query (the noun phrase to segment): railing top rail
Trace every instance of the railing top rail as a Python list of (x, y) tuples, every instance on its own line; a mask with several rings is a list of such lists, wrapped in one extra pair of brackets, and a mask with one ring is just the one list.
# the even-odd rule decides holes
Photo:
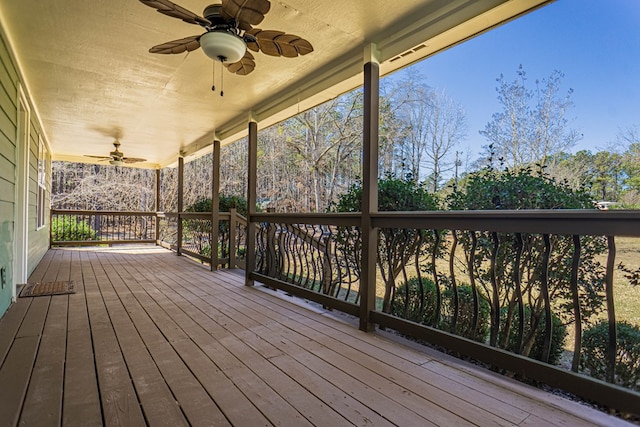
[(156, 216), (158, 212), (150, 211), (122, 211), (100, 210), (86, 210), (64, 209), (51, 209), (50, 212), (53, 215), (99, 215), (112, 216), (116, 215), (127, 216)]
[(640, 211), (625, 210), (605, 211), (587, 209), (581, 210), (559, 209), (557, 210), (502, 210), (480, 211), (437, 211), (415, 212), (380, 212), (372, 215), (372, 222), (375, 227), (388, 228), (416, 228), (449, 229), (504, 232), (517, 232), (570, 235), (610, 235), (636, 237), (640, 237)]
[[(211, 219), (212, 215), (212, 212), (181, 212), (179, 214), (183, 219)], [(220, 219), (227, 219), (231, 216), (229, 212), (219, 212), (218, 214)], [(179, 215), (177, 213), (170, 213), (173, 215)]]
[(236, 212), (236, 217), (242, 224), (247, 225), (247, 221), (248, 222), (246, 217)]
[(250, 219), (254, 222), (275, 222), (289, 224), (310, 224), (325, 225), (348, 226), (356, 226), (360, 225), (361, 213), (257, 213), (251, 215)]
[(541, 217), (562, 218), (600, 218), (604, 217), (613, 218), (627, 218), (640, 220), (640, 210), (601, 210), (595, 209), (529, 209), (507, 210), (446, 210), (424, 211), (383, 211), (372, 213), (372, 217), (419, 217), (423, 216), (436, 217), (512, 217), (525, 218), (532, 217), (537, 218)]
[[(211, 218), (212, 212), (163, 212), (158, 214), (159, 216), (168, 217), (176, 217), (179, 215), (183, 218), (187, 219), (190, 218)], [(220, 219), (226, 220), (230, 218), (230, 212), (219, 212), (218, 214)], [(241, 216), (242, 215), (237, 214), (237, 218), (238, 217), (245, 220), (247, 219)]]
[[(372, 225), (381, 228), (413, 228), (446, 229), (504, 232), (513, 232), (572, 235), (608, 235), (640, 237), (640, 210), (625, 210), (603, 211), (595, 209), (558, 209), (556, 210), (498, 210), (476, 211), (438, 211), (380, 212), (372, 214)], [(258, 213), (250, 216), (253, 222), (276, 222), (288, 224), (312, 224), (350, 226), (356, 226), (360, 224), (361, 213)]]

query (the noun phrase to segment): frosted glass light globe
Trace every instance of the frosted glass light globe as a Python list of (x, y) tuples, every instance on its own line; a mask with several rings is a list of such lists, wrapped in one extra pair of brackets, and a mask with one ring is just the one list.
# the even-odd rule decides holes
[(212, 59), (228, 63), (234, 63), (240, 61), (246, 53), (246, 45), (241, 38), (233, 34), (223, 31), (210, 31), (201, 36), (199, 41), (202, 48), (206, 55)]

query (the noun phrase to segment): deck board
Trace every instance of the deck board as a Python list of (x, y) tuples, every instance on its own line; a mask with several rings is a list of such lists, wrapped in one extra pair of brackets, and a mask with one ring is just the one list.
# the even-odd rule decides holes
[[(119, 294), (116, 289), (124, 287), (120, 273), (107, 275), (104, 269), (97, 276), (98, 284), (121, 351), (134, 387), (145, 417), (150, 424), (159, 425), (163, 423), (174, 426), (187, 425), (187, 422), (167, 384), (148, 351), (125, 307), (126, 299), (131, 296), (127, 294)], [(114, 266), (109, 264), (94, 267), (94, 272), (101, 268), (111, 270)], [(130, 402), (130, 406), (135, 404)]]
[[(92, 334), (90, 327), (85, 290), (89, 286), (93, 273), (89, 264), (81, 262), (79, 271), (74, 273), (74, 277), (82, 278), (76, 285), (76, 293), (68, 296), (69, 300), (67, 334), (67, 345), (65, 374), (63, 386), (63, 424), (73, 426), (99, 426), (103, 424), (103, 408), (101, 407), (96, 370), (96, 362), (97, 356), (94, 352)], [(79, 257), (78, 253), (71, 251), (54, 251), (65, 266), (59, 271), (69, 271), (70, 280), (70, 268), (67, 270), (66, 265), (71, 262), (71, 256)], [(102, 393), (104, 397), (108, 393)]]
[[(29, 306), (0, 370), (0, 416), (0, 420), (7, 420), (10, 425), (19, 421), (22, 403), (26, 395), (36, 357), (41, 336), (49, 306), (50, 297), (37, 297)], [(7, 384), (15, 385), (11, 387), (4, 386)]]
[(297, 425), (626, 425), (621, 420), (431, 350), (414, 348), (382, 333), (363, 333), (345, 318), (303, 302), (287, 299), (258, 287), (245, 287), (242, 276), (230, 271), (210, 272), (204, 267), (157, 247), (135, 248), (50, 249), (29, 280), (76, 280), (76, 294), (19, 299), (0, 321), (0, 420), (6, 425), (134, 425)]
[(40, 346), (47, 349), (47, 352), (39, 351), (33, 370), (20, 420), (21, 425), (38, 426), (46, 426), (57, 425), (62, 415), (63, 384), (65, 363), (68, 302), (68, 298), (62, 297), (51, 298), (51, 299), (41, 340)]
[(12, 305), (10, 310), (0, 319), (0, 365), (1, 367), (10, 350), (16, 335), (28, 310), (33, 299), (31, 298), (19, 298), (17, 302)]

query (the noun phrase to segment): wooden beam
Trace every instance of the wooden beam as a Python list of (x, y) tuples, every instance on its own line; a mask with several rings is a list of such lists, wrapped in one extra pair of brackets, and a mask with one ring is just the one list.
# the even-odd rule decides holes
[(178, 213), (177, 236), (177, 255), (181, 255), (183, 233), (182, 220), (180, 215), (184, 209), (183, 202), (184, 204), (184, 158), (179, 156), (178, 163), (178, 184), (177, 209)]
[(211, 198), (212, 214), (211, 251), (211, 271), (218, 269), (219, 257), (218, 250), (219, 228), (219, 197), (220, 175), (220, 141), (216, 139), (213, 143), (212, 176), (212, 194)]
[(254, 281), (250, 274), (255, 269), (256, 229), (256, 225), (252, 217), (256, 213), (257, 191), (257, 126), (257, 122), (250, 117), (248, 128), (248, 174), (247, 197), (247, 227), (246, 248), (245, 285), (252, 286)]
[(364, 78), (364, 107), (363, 130), (363, 178), (361, 230), (363, 238), (361, 261), (362, 270), (360, 280), (360, 317), (359, 328), (364, 331), (370, 331), (374, 330), (374, 325), (370, 320), (370, 313), (375, 310), (376, 294), (376, 265), (377, 243), (377, 229), (373, 227), (371, 214), (378, 212), (378, 137), (379, 115), (379, 65), (375, 58), (377, 52), (373, 44), (365, 53)]

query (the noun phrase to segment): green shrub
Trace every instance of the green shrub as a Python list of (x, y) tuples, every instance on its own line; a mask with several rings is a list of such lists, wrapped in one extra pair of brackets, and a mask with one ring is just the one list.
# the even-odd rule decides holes
[[(453, 325), (454, 307), (454, 294), (452, 289), (446, 289), (441, 295), (441, 310), (437, 327), (442, 330), (482, 342), (486, 340), (489, 329), (489, 318), (490, 308), (488, 303), (485, 299), (479, 298), (479, 313), (477, 329), (473, 331), (473, 324), (474, 312), (472, 288), (468, 285), (458, 286), (458, 316), (455, 329)], [(429, 326), (433, 326), (436, 314), (437, 297), (435, 285), (432, 279), (415, 277), (397, 287), (390, 306), (390, 314), (399, 317)]]
[[(493, 290), (485, 294), (492, 307), (503, 313), (502, 328), (498, 328), (497, 318), (492, 326), (490, 343), (504, 348), (515, 349), (518, 319), (506, 319), (505, 307), (516, 308), (520, 297), (530, 305), (525, 324), (544, 325), (545, 313), (542, 286), (546, 286), (554, 315), (554, 343), (550, 360), (553, 364), (560, 357), (562, 336), (555, 334), (565, 330), (564, 326), (575, 321), (574, 310), (572, 305), (573, 291), (569, 285), (573, 267), (571, 255), (574, 249), (573, 236), (560, 234), (512, 233), (477, 231), (472, 233), (459, 231), (458, 243), (467, 255), (474, 249), (474, 262), (472, 273), (478, 289)], [(499, 170), (488, 168), (469, 174), (459, 189), (455, 189), (448, 199), (449, 209), (456, 210), (594, 209), (589, 193), (584, 189), (572, 189), (564, 182), (558, 182), (546, 174), (543, 167), (531, 166), (526, 168)], [(578, 294), (582, 319), (589, 319), (601, 312), (604, 306), (604, 284), (605, 267), (601, 262), (601, 255), (607, 252), (606, 240), (599, 236), (580, 236), (581, 247), (578, 280)], [(524, 332), (523, 354), (540, 359), (542, 355), (542, 344), (533, 340), (542, 339), (540, 333), (530, 333)], [(542, 261), (545, 257), (546, 247), (545, 238), (551, 249), (546, 266)], [(514, 286), (516, 274), (521, 282), (518, 287)], [(510, 323), (507, 327), (509, 335), (503, 330), (505, 321)]]
[[(524, 320), (524, 335), (523, 342), (530, 342), (530, 349), (526, 348), (522, 351), (522, 355), (542, 361), (544, 353), (544, 345), (546, 316), (543, 312), (533, 334), (531, 328), (532, 328), (531, 307), (525, 304), (524, 309), (525, 322)], [(519, 320), (519, 315), (517, 309), (513, 314), (510, 325), (507, 325), (507, 309), (506, 307), (501, 310), (501, 326), (499, 339), (505, 349), (512, 352), (517, 352), (517, 347)], [(564, 342), (568, 333), (567, 328), (556, 314), (552, 313), (552, 323), (551, 346), (548, 363), (553, 364), (558, 363), (564, 350)], [(508, 337), (505, 337), (505, 332), (508, 328), (509, 333)], [(532, 337), (532, 341), (525, 338), (529, 336)]]
[[(616, 322), (617, 344), (615, 375), (615, 383), (640, 392), (640, 327), (624, 322)], [(606, 380), (607, 363), (608, 331), (608, 321), (601, 321), (594, 326), (586, 330), (583, 335), (582, 351), (580, 361), (580, 370), (585, 371), (595, 378)]]
[[(230, 208), (235, 208), (240, 215), (246, 216), (247, 212), (247, 202), (244, 197), (219, 194), (219, 212), (229, 212)], [(212, 212), (211, 206), (212, 202), (211, 198), (201, 198), (186, 208), (186, 212)]]
[(455, 308), (454, 303), (454, 294), (453, 289), (449, 288), (443, 292), (443, 308), (442, 329), (461, 336), (481, 342), (485, 342), (489, 333), (490, 306), (487, 300), (481, 297), (478, 298), (479, 309), (477, 326), (474, 332), (473, 327), (474, 312), (473, 291), (472, 287), (467, 285), (462, 285), (457, 287), (458, 293), (458, 315), (455, 328), (453, 324), (453, 320)]
[(52, 241), (83, 241), (96, 240), (96, 232), (86, 220), (80, 220), (72, 216), (60, 216), (52, 218), (51, 229)]
[(422, 278), (419, 281), (416, 276), (403, 283), (396, 288), (390, 307), (390, 313), (395, 316), (418, 323), (428, 325), (432, 325), (434, 320), (437, 299), (435, 285), (433, 281), (427, 278)]

